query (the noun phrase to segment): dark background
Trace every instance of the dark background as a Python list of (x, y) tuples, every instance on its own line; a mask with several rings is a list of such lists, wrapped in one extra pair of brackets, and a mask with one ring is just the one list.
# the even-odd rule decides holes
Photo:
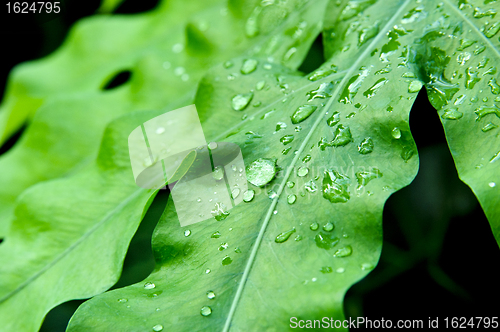
[[(420, 169), (416, 178), (409, 186), (392, 195), (385, 205), (383, 220), (384, 240), (382, 254), (378, 266), (364, 279), (353, 286), (347, 293), (344, 305), (346, 317), (364, 316), (373, 319), (422, 319), (426, 322), (429, 317), (478, 316), (498, 316), (498, 306), (496, 302), (500, 296), (497, 269), (500, 259), (500, 251), (479, 203), (468, 187), (459, 180), (449, 151), (438, 115), (429, 103), (425, 91), (421, 90), (413, 107), (410, 118), (411, 130), (419, 151)], [(3, 94), (9, 71), (18, 63), (42, 57), (55, 50), (63, 41), (70, 27), (77, 19), (94, 14), (99, 6), (99, 0), (74, 1), (66, 0), (61, 14), (42, 17), (38, 15), (5, 15), (6, 8), (1, 8), (0, 36), (2, 47), (0, 73), (0, 98)], [(166, 202), (169, 193), (162, 192), (157, 197), (131, 243), (131, 249), (127, 255), (121, 279), (114, 288), (126, 286), (144, 279), (154, 267), (150, 241), (152, 232)], [(41, 330), (53, 332), (64, 331), (70, 317), (82, 301), (71, 301), (53, 309), (47, 316)], [(307, 74), (323, 63), (321, 38), (318, 38), (300, 69)], [(153, 8), (158, 1), (150, 0), (135, 1), (127, 0), (116, 11), (124, 14), (141, 12)], [(22, 130), (0, 149), (0, 154), (8, 151), (22, 134)]]

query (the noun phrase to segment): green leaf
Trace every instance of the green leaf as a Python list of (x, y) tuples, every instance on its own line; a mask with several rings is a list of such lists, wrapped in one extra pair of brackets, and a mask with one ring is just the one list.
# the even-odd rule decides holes
[[(186, 4), (174, 1), (160, 7), (153, 12), (134, 16), (95, 17), (77, 24), (61, 49), (46, 59), (21, 65), (14, 70), (4, 102), (0, 108), (0, 115), (9, 117), (2, 137), (6, 138), (39, 109), (42, 114), (34, 117), (21, 142), (8, 154), (0, 158), (0, 182), (6, 184), (0, 188), (0, 238), (7, 235), (16, 200), (20, 193), (31, 185), (68, 174), (92, 161), (99, 147), (99, 142), (105, 126), (113, 119), (128, 112), (146, 109), (173, 109), (192, 102), (197, 82), (209, 66), (236, 55), (256, 53), (279, 59), (293, 68), (299, 65), (320, 28), (313, 23), (327, 1), (321, 1), (314, 6), (292, 1), (281, 7), (284, 17), (270, 22), (263, 18), (259, 21), (261, 34), (251, 37), (245, 37), (245, 21), (235, 16), (218, 1), (206, 6), (206, 2)], [(128, 68), (133, 72), (130, 82), (115, 91), (97, 91), (117, 73)], [(296, 50), (293, 56), (283, 58), (290, 47)], [(30, 160), (37, 159), (35, 166)]]
[[(500, 238), (498, 231), (497, 185), (499, 170), (496, 164), (500, 149), (496, 129), (478, 124), (483, 118), (494, 119), (499, 115), (495, 102), (497, 87), (492, 80), (493, 66), (498, 60), (498, 46), (481, 33), (480, 22), (471, 21), (474, 5), (461, 2), (458, 8), (450, 2), (421, 1), (417, 4), (410, 0), (402, 2), (392, 1), (388, 8), (397, 8), (367, 43), (357, 46), (356, 58), (343, 57), (341, 45), (328, 45), (334, 55), (321, 70), (335, 63), (349, 64), (345, 72), (311, 75), (312, 82), (278, 66), (266, 64), (250, 75), (231, 82), (219, 79), (226, 76), (227, 70), (221, 65), (210, 71), (199, 86), (196, 103), (204, 117), (203, 126), (210, 140), (236, 142), (241, 148), (247, 165), (257, 160), (276, 160), (280, 171), (266, 187), (251, 187), (257, 193), (252, 201), (234, 207), (223, 221), (212, 219), (181, 229), (171, 200), (153, 236), (153, 246), (157, 264), (155, 271), (143, 282), (100, 295), (86, 302), (79, 308), (70, 322), (69, 331), (104, 330), (111, 328), (180, 330), (288, 330), (292, 315), (301, 319), (343, 318), (342, 301), (347, 289), (376, 265), (382, 245), (381, 225), (382, 207), (391, 193), (410, 183), (418, 169), (417, 151), (408, 124), (410, 107), (421, 87), (425, 86), (431, 101), (441, 116), (449, 144), (462, 179), (473, 188), (487, 214), (496, 238)], [(361, 33), (364, 27), (352, 23), (368, 21), (368, 13), (386, 13), (387, 2), (351, 1), (336, 11), (341, 15), (354, 6), (363, 6), (360, 11), (345, 19), (353, 32)], [(253, 91), (250, 106), (231, 108), (231, 102), (238, 93), (246, 98)], [(482, 28), (486, 36), (494, 37), (495, 23), (490, 22)], [(469, 40), (473, 40), (470, 52), (464, 54)], [(486, 58), (495, 59), (487, 66), (481, 65)], [(263, 81), (268, 90), (255, 89)], [(242, 121), (237, 124), (238, 115), (243, 115)]]
[[(165, 112), (165, 110), (127, 116), (108, 127), (100, 147), (98, 159), (94, 162), (102, 132), (112, 119), (124, 114), (143, 109), (173, 109), (192, 101), (197, 80), (211, 63), (218, 63), (235, 54), (260, 54), (297, 68), (320, 29), (319, 25), (310, 23), (324, 7), (327, 1), (320, 1), (318, 6), (291, 1), (279, 7), (284, 16), (271, 22), (264, 18), (259, 19), (259, 34), (245, 38), (243, 20), (232, 15), (225, 6), (216, 3), (200, 12), (206, 5), (170, 2), (152, 13), (132, 17), (94, 18), (75, 28), (64, 47), (54, 55), (37, 63), (16, 69), (4, 105), (3, 115), (17, 117), (6, 122), (7, 134), (19, 125), (43, 103), (19, 144), (1, 159), (6, 171), (1, 175), (9, 186), (3, 186), (0, 195), (2, 201), (0, 237), (4, 235), (8, 220), (13, 217), (11, 228), (0, 248), (0, 319), (7, 330), (37, 330), (46, 313), (54, 306), (70, 299), (91, 297), (111, 287), (117, 281), (128, 244), (152, 198), (153, 193), (138, 188), (133, 181), (126, 138), (132, 129), (151, 117)], [(114, 91), (95, 91), (121, 69), (131, 69), (133, 74), (130, 83)], [(288, 47), (295, 47), (295, 55), (282, 58)], [(28, 106), (31, 94), (37, 95), (37, 106)], [(300, 22), (301, 34), (288, 35)], [(184, 53), (176, 45), (185, 40)], [(33, 158), (37, 162), (35, 167), (31, 167)]]

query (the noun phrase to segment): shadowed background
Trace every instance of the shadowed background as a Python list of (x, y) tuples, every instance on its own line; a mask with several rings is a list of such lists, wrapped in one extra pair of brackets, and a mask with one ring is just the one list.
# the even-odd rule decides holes
[[(498, 311), (493, 304), (500, 295), (500, 290), (496, 285), (497, 279), (496, 268), (500, 259), (500, 251), (479, 203), (468, 187), (459, 180), (438, 115), (429, 103), (424, 89), (419, 94), (410, 114), (410, 127), (418, 148), (420, 163), (419, 173), (411, 185), (392, 195), (385, 205), (383, 219), (384, 240), (382, 254), (378, 266), (364, 279), (353, 286), (346, 295), (344, 306), (346, 317), (364, 316), (370, 319), (423, 319), (425, 323), (429, 317), (476, 316), (498, 316)], [(15, 64), (47, 55), (57, 48), (63, 41), (70, 27), (76, 20), (95, 13), (101, 3), (97, 0), (81, 2), (67, 0), (64, 4), (62, 13), (47, 21), (35, 15), (2, 15), (0, 35), (3, 50), (0, 71), (0, 96), (3, 96), (8, 73)], [(114, 288), (118, 288), (138, 282), (150, 274), (154, 266), (151, 248), (151, 235), (167, 201), (168, 193), (163, 190), (156, 198), (131, 243), (121, 278)], [(71, 316), (82, 301), (71, 301), (53, 309), (47, 316), (40, 331), (63, 332)], [(321, 38), (317, 38), (300, 70), (307, 74), (324, 62)], [(125, 0), (116, 12), (124, 14), (141, 12), (154, 8), (156, 0), (135, 1)], [(22, 129), (0, 149), (1, 154), (8, 152), (22, 134)], [(123, 74), (110, 82), (110, 86), (122, 85), (129, 77)]]

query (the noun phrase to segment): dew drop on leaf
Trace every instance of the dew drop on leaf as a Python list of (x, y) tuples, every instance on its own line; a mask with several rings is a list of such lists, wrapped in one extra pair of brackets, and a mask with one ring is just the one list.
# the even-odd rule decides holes
[(309, 169), (307, 167), (303, 166), (302, 166), (300, 167), (299, 167), (297, 171), (297, 175), (300, 177), (304, 177), (305, 176), (309, 173)]
[(313, 222), (312, 224), (311, 222), (310, 229), (314, 231), (315, 231), (319, 229), (319, 223), (315, 222)]
[(293, 204), (295, 203), (296, 199), (297, 198), (295, 194), (292, 194), (287, 196), (287, 200), (288, 204), (292, 205)]
[(338, 147), (347, 145), (348, 143), (352, 141), (352, 135), (349, 127), (344, 127), (343, 125), (339, 124), (336, 129), (334, 135), (335, 135), (333, 140), (330, 144), (333, 146)]
[(228, 256), (225, 256), (222, 260), (222, 265), (226, 266), (227, 265), (231, 264), (232, 263), (232, 259)]
[(144, 285), (144, 289), (150, 290), (148, 289), (154, 289), (156, 287), (154, 283), (150, 282), (146, 282)]
[(343, 257), (347, 257), (351, 255), (352, 253), (352, 247), (348, 245), (348, 246), (339, 249), (334, 253), (334, 257), (339, 257), (337, 258)]
[(331, 96), (334, 86), (332, 82), (327, 82), (329, 83), (323, 83), (315, 90), (310, 91), (305, 95), (308, 97), (308, 101), (311, 101), (318, 98), (323, 99), (331, 97)]
[(259, 91), (263, 89), (265, 85), (265, 81), (260, 81), (256, 83), (256, 90), (258, 90)]
[(334, 224), (330, 222), (329, 222), (323, 226), (323, 230), (329, 232), (333, 230), (334, 228)]
[(304, 186), (307, 191), (311, 193), (313, 193), (317, 191), (317, 187), (316, 183), (312, 180), (309, 180)]
[(251, 73), (256, 70), (258, 63), (258, 61), (254, 59), (248, 59), (243, 62), (240, 72), (241, 70), (241, 73), (246, 75)]
[(216, 202), (214, 208), (211, 212), (212, 216), (218, 221), (220, 221), (224, 220), (228, 217), (230, 213), (227, 211), (226, 210), (226, 206), (221, 202)]
[(231, 103), (232, 108), (237, 111), (242, 111), (248, 106), (252, 99), (254, 95), (253, 92), (248, 92), (250, 93), (240, 94), (236, 95), (232, 98)]
[(152, 327), (153, 331), (158, 332), (163, 331), (163, 326), (159, 324), (156, 325)]
[(215, 293), (212, 291), (208, 291), (206, 294), (208, 299), (214, 299), (215, 297)]
[(294, 140), (294, 135), (286, 135), (280, 138), (280, 142), (284, 145), (286, 145), (290, 143)]
[(221, 234), (219, 231), (214, 232), (211, 236), (211, 238), (220, 238)]
[(309, 105), (302, 105), (297, 108), (291, 117), (291, 120), (292, 124), (297, 124), (303, 121), (309, 117), (317, 108), (317, 106)]
[(364, 270), (370, 270), (374, 268), (374, 266), (372, 264), (368, 263), (364, 263), (361, 265), (361, 269)]
[(327, 119), (327, 123), (330, 127), (334, 127), (337, 123), (338, 124), (340, 120), (340, 116), (339, 112), (335, 111), (336, 112), (333, 112), (331, 116)]
[(189, 237), (191, 235), (191, 231), (190, 230), (186, 230), (185, 232), (184, 230), (184, 235), (185, 237)]
[(291, 230), (281, 233), (280, 234), (276, 236), (275, 241), (277, 243), (281, 243), (285, 242), (289, 239), (292, 234), (296, 232), (296, 230), (297, 229), (293, 228)]
[(451, 108), (446, 110), (442, 116), (443, 119), (454, 120), (455, 120), (459, 119), (463, 117), (463, 113), (462, 113), (455, 108)]
[(295, 185), (295, 183), (291, 181), (288, 181), (287, 184), (288, 189), (289, 188), (293, 188)]
[(373, 140), (372, 139), (368, 137), (369, 138), (365, 138), (358, 146), (358, 152), (361, 154), (365, 155), (370, 153), (373, 152), (374, 146)]
[(238, 197), (241, 191), (239, 188), (234, 188), (231, 193), (232, 198), (235, 199)]
[(276, 126), (275, 132), (277, 132), (281, 130), (283, 130), (287, 128), (287, 124), (283, 122), (278, 122)]
[(334, 247), (339, 241), (339, 239), (333, 235), (333, 234), (320, 232), (320, 233), (315, 236), (315, 240), (317, 247), (328, 250)]
[(206, 317), (207, 316), (211, 315), (212, 311), (212, 309), (208, 306), (203, 306), (200, 311), (200, 313), (201, 315)]
[(494, 129), (498, 128), (499, 127), (491, 122), (490, 122), (484, 126), (481, 130), (484, 132), (487, 132)]
[(124, 303), (128, 301), (128, 299), (124, 298), (120, 298), (122, 299), (118, 299), (119, 304), (120, 303)]
[(265, 158), (259, 158), (246, 167), (247, 180), (252, 184), (259, 187), (263, 186), (270, 182), (274, 177), (276, 173), (276, 161), (271, 159)]
[(401, 130), (397, 127), (395, 127), (391, 132), (392, 137), (395, 139), (400, 139), (401, 137)]
[(345, 272), (345, 268), (341, 267), (339, 268), (337, 268), (336, 271), (338, 273), (344, 273)]
[(494, 182), (490, 182), (489, 185), (489, 187), (494, 188), (496, 185), (496, 183)]
[(332, 203), (346, 203), (350, 198), (348, 187), (350, 182), (349, 178), (345, 175), (341, 174), (334, 170), (330, 169), (324, 172), (322, 188), (323, 192), (323, 197), (328, 200)]
[(328, 273), (332, 273), (333, 271), (332, 267), (328, 266), (323, 266), (320, 270), (320, 272), (325, 274)]
[(412, 80), (414, 81), (411, 81), (408, 87), (408, 92), (411, 93), (415, 93), (420, 91), (422, 87), (423, 86), (421, 82), (417, 80)]

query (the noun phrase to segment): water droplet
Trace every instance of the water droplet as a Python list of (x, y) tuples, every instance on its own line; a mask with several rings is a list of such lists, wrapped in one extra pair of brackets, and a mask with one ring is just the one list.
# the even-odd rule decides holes
[(214, 208), (211, 212), (212, 216), (218, 221), (220, 221), (224, 220), (228, 217), (230, 213), (226, 211), (226, 206), (221, 202), (216, 202)]
[(302, 160), (303, 163), (306, 163), (310, 161), (311, 159), (311, 155), (306, 155)]
[(334, 112), (333, 112), (331, 116), (327, 119), (327, 123), (330, 127), (334, 127), (335, 125), (339, 123), (340, 119), (340, 113), (336, 111)]
[(268, 196), (270, 199), (274, 199), (274, 198), (278, 197), (277, 193), (273, 190), (269, 190), (268, 192)]
[(231, 61), (226, 61), (225, 63), (224, 61), (223, 67), (227, 69), (233, 66), (233, 62)]
[(248, 59), (243, 62), (240, 72), (241, 71), (242, 74), (249, 74), (256, 70), (258, 63), (258, 61), (254, 59)]
[(381, 171), (380, 173), (380, 170), (376, 168), (370, 167), (369, 171), (364, 171), (355, 173), (355, 175), (357, 179), (358, 185), (358, 189), (362, 187), (367, 185), (371, 180), (382, 177), (383, 175)]
[(370, 98), (374, 96), (378, 91), (382, 87), (387, 83), (388, 83), (388, 79), (384, 78), (382, 78), (375, 82), (373, 86), (372, 86), (362, 94), (365, 96), (365, 97)]
[(235, 199), (239, 196), (240, 192), (240, 189), (238, 188), (234, 188), (231, 193), (232, 198)]
[(391, 134), (394, 139), (400, 139), (401, 137), (401, 131), (398, 127), (394, 127), (391, 133)]
[(311, 101), (318, 98), (323, 99), (328, 98), (332, 96), (331, 94), (333, 90), (334, 86), (332, 82), (327, 82), (329, 83), (322, 83), (316, 90), (312, 90), (305, 95), (308, 96), (308, 101)]
[(287, 196), (287, 200), (288, 204), (292, 205), (293, 204), (295, 203), (296, 199), (297, 198), (295, 194), (292, 194)]
[(242, 252), (240, 248), (238, 247), (237, 246), (234, 250), (235, 253), (241, 253)]
[(456, 108), (451, 108), (446, 110), (442, 116), (443, 119), (454, 120), (455, 120), (459, 119), (463, 117), (463, 113), (462, 113)]
[(411, 93), (415, 93), (420, 91), (423, 85), (420, 81), (414, 80), (412, 81), (411, 81), (408, 87), (408, 92)]
[(337, 271), (335, 272), (340, 273), (344, 273), (345, 272), (345, 268), (341, 267), (335, 270)]
[(227, 265), (231, 264), (232, 263), (232, 259), (228, 256), (225, 256), (222, 260), (222, 265), (226, 266)]
[(258, 90), (259, 91), (263, 89), (265, 85), (265, 81), (260, 81), (256, 83), (256, 90)]
[(334, 257), (347, 257), (351, 255), (352, 253), (352, 247), (348, 245), (348, 246), (339, 249), (334, 253)]
[(294, 130), (296, 131), (294, 132), (299, 132), (303, 129), (302, 128), (301, 126), (296, 126)]
[(283, 122), (278, 122), (276, 126), (275, 132), (277, 132), (281, 130), (283, 130), (287, 128), (287, 124)]
[(292, 234), (296, 232), (296, 231), (295, 227), (290, 230), (279, 234), (279, 235), (276, 236), (275, 241), (277, 243), (282, 243), (287, 241)]
[(211, 150), (215, 150), (217, 147), (218, 146), (216, 142), (211, 142), (208, 144), (208, 148)]
[(248, 106), (252, 99), (254, 95), (253, 92), (248, 92), (250, 93), (240, 94), (236, 95), (232, 98), (231, 103), (232, 108), (237, 111), (242, 111)]
[(321, 232), (315, 236), (315, 240), (317, 247), (328, 250), (334, 247), (339, 241), (340, 240), (331, 233), (325, 233)]
[(146, 290), (153, 289), (156, 287), (154, 283), (150, 282), (146, 282), (144, 285), (144, 287)]
[(287, 184), (288, 188), (293, 188), (295, 185), (295, 183), (291, 181), (288, 181)]
[(484, 106), (480, 107), (475, 110), (475, 111), (476, 116), (477, 114), (476, 121), (479, 121), (484, 117), (490, 114), (494, 114), (498, 117), (500, 118), (500, 109), (495, 105), (491, 106)]
[(191, 235), (191, 231), (190, 230), (186, 230), (185, 232), (184, 230), (184, 235), (185, 237), (189, 237)]
[(466, 76), (465, 87), (468, 89), (473, 89), (476, 83), (480, 81), (481, 79), (476, 76), (478, 76), (478, 72), (473, 70), (470, 66), (469, 68), (466, 69)]
[(374, 147), (374, 144), (372, 139), (368, 137), (369, 138), (365, 138), (358, 146), (358, 151), (359, 153), (364, 155), (368, 154), (372, 152)]
[(311, 81), (316, 81), (320, 79), (328, 76), (332, 74), (337, 72), (337, 67), (333, 65), (331, 67), (333, 68), (329, 69), (319, 69), (309, 75), (308, 79)]
[(271, 159), (265, 158), (259, 158), (251, 163), (246, 169), (247, 180), (252, 184), (259, 187), (263, 186), (270, 182), (274, 177), (276, 173), (276, 161)]
[(334, 138), (332, 142), (328, 143), (332, 146), (337, 147), (348, 145), (347, 144), (352, 141), (352, 135), (349, 127), (344, 127), (343, 125), (339, 124), (336, 129), (334, 134)]
[(496, 161), (500, 160), (500, 151), (498, 152), (491, 158), (489, 162), (492, 163), (496, 162)]
[(364, 69), (360, 74), (355, 75), (348, 81), (346, 86), (343, 91), (339, 99), (339, 102), (346, 104), (351, 104), (354, 97), (357, 93), (365, 78), (368, 75), (369, 71), (368, 69)]
[(156, 130), (156, 134), (160, 135), (164, 133), (165, 132), (165, 128), (163, 127), (158, 127)]
[(222, 234), (218, 231), (214, 232), (211, 236), (211, 238), (219, 238), (221, 235)]
[(330, 169), (324, 172), (322, 191), (323, 189), (323, 197), (328, 200), (332, 203), (343, 203), (347, 202), (350, 198), (350, 194), (348, 188), (350, 182), (349, 178), (345, 175), (341, 174), (334, 170)]
[(158, 332), (163, 331), (163, 326), (159, 324), (156, 325), (152, 327), (153, 331)]
[(489, 38), (491, 38), (497, 34), (500, 29), (500, 21), (493, 24), (485, 30), (484, 35)]
[(215, 180), (222, 180), (224, 177), (224, 168), (219, 166), (218, 166), (216, 167), (215, 167), (213, 172), (212, 175)]
[(118, 299), (119, 304), (120, 303), (124, 303), (128, 301), (128, 299), (124, 298), (120, 298), (122, 299)]
[(219, 246), (218, 250), (221, 251), (222, 251), (228, 248), (228, 243), (223, 243)]
[(309, 173), (309, 169), (307, 167), (303, 166), (302, 166), (300, 167), (299, 167), (297, 171), (297, 175), (300, 177), (304, 177), (305, 176)]
[(292, 124), (297, 124), (303, 121), (309, 117), (317, 108), (317, 106), (309, 105), (302, 105), (297, 108), (291, 117), (291, 120)]
[(305, 188), (308, 192), (313, 193), (317, 191), (317, 187), (316, 183), (312, 180), (311, 180), (304, 184), (304, 186)]
[(334, 228), (334, 224), (330, 222), (329, 222), (323, 226), (323, 230), (329, 232), (333, 230)]
[(319, 223), (315, 222), (313, 222), (312, 224), (311, 222), (310, 229), (314, 231), (315, 231), (319, 229)]
[(207, 274), (208, 274), (212, 271), (210, 269), (206, 269), (205, 272)]
[(489, 80), (488, 84), (491, 88), (491, 92), (496, 95), (498, 95), (500, 92), (500, 87), (497, 83), (496, 79), (494, 78), (493, 78)]
[(498, 128), (499, 127), (491, 122), (490, 122), (484, 126), (481, 130), (484, 132), (487, 132), (494, 129)]
[(370, 270), (374, 268), (374, 266), (372, 264), (368, 263), (364, 263), (361, 265), (361, 269), (364, 270)]
[(212, 309), (208, 306), (203, 306), (200, 311), (200, 313), (201, 315), (206, 317), (207, 316), (211, 315), (212, 311)]
[(494, 182), (490, 182), (489, 185), (492, 189), (493, 188), (496, 186), (496, 183)]
[(250, 189), (246, 191), (243, 196), (243, 200), (246, 202), (251, 202), (253, 199), (255, 195), (255, 191), (251, 189)]
[(212, 291), (208, 291), (206, 294), (208, 299), (214, 299), (215, 297), (215, 293)]
[(294, 135), (286, 135), (280, 138), (280, 142), (284, 145), (286, 145), (290, 143), (294, 140)]
[(328, 273), (332, 273), (333, 271), (332, 267), (328, 266), (323, 266), (320, 270), (320, 272), (325, 274)]

